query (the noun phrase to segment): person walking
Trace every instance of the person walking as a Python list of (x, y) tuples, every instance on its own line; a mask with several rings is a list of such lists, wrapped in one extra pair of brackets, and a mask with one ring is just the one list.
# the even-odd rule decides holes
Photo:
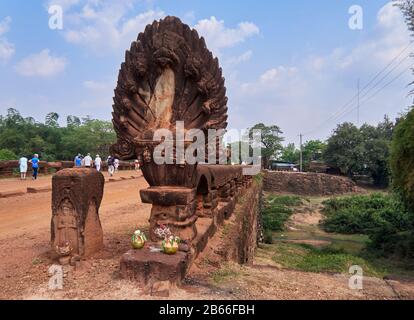
[(114, 158), (114, 166), (115, 172), (118, 172), (119, 164), (119, 159), (118, 158)]
[(19, 168), (20, 172), (21, 180), (26, 180), (26, 176), (28, 167), (28, 159), (26, 157), (22, 156), (19, 160)]
[(94, 161), (94, 164), (97, 171), (100, 172), (101, 168), (102, 160), (99, 155), (96, 155), (96, 157)]
[(84, 166), (87, 168), (91, 168), (92, 166), (93, 159), (91, 157), (89, 152), (86, 157), (83, 159), (84, 163)]
[(33, 158), (29, 161), (31, 163), (33, 171), (33, 180), (37, 180), (39, 165), (39, 156), (38, 154), (34, 154)]
[(114, 173), (115, 169), (115, 168), (114, 164), (115, 160), (112, 156), (108, 156), (107, 160), (108, 170), (109, 176), (112, 177)]
[(75, 167), (81, 167), (82, 162), (81, 155), (79, 154), (75, 157), (74, 161)]
[(140, 164), (138, 159), (136, 160), (135, 161), (135, 170), (138, 171), (140, 170)]

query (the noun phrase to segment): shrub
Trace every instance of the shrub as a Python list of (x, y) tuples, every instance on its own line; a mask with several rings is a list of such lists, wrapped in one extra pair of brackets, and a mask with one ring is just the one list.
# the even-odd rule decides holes
[(11, 151), (7, 149), (0, 149), (0, 160), (4, 160), (2, 161), (9, 160), (17, 160), (17, 157), (14, 152)]
[(404, 207), (397, 196), (393, 195), (377, 194), (372, 195), (354, 196), (342, 198), (332, 199), (325, 201), (323, 211), (326, 215), (322, 224), (324, 229), (329, 232), (335, 232), (347, 234), (367, 234), (371, 241), (368, 247), (383, 255), (393, 254), (403, 257), (414, 257), (414, 238), (411, 231), (412, 217)]
[(397, 125), (394, 131), (391, 147), (391, 158), (390, 163), (393, 181), (393, 185), (397, 192), (401, 195), (402, 199), (409, 209), (414, 213), (414, 109), (412, 109)]
[(302, 202), (300, 197), (294, 196), (269, 196), (266, 200), (264, 205), (263, 214), (263, 226), (265, 230), (276, 231), (284, 231), (285, 224), (293, 213), (293, 209), (291, 207), (299, 206)]
[(264, 232), (264, 240), (263, 240), (265, 244), (272, 244), (273, 242), (273, 234), (271, 230), (267, 229), (265, 229)]

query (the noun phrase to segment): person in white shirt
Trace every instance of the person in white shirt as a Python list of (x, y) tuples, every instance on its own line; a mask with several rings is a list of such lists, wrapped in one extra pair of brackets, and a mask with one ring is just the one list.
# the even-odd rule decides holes
[(96, 157), (94, 161), (94, 164), (97, 171), (99, 172), (101, 169), (102, 160), (99, 155), (96, 155)]
[(119, 159), (115, 158), (114, 162), (114, 166), (115, 172), (118, 172), (119, 164)]
[(28, 159), (26, 157), (22, 156), (19, 160), (19, 167), (21, 176), (21, 180), (26, 180), (26, 176), (28, 167)]
[(87, 168), (91, 168), (92, 164), (92, 160), (93, 161), (89, 153), (88, 153), (86, 157), (82, 160), (84, 160), (84, 166)]

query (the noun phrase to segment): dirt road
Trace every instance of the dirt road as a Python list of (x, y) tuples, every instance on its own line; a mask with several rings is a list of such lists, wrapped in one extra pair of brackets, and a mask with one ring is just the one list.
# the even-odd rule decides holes
[[(51, 216), (50, 201), (51, 193), (29, 194), (14, 198), (0, 199), (0, 299), (151, 299), (142, 288), (131, 282), (121, 279), (119, 272), (120, 256), (130, 248), (130, 234), (137, 228), (147, 228), (151, 205), (141, 204), (138, 190), (148, 186), (142, 177), (137, 179), (106, 184), (103, 202), (100, 211), (101, 220), (104, 231), (104, 249), (90, 259), (82, 262), (81, 268), (77, 269), (65, 265), (64, 290), (50, 291), (47, 286), (51, 276), (47, 273), (50, 266), (55, 263), (50, 254), (50, 222)], [(214, 265), (208, 266), (209, 261), (200, 261), (201, 268), (196, 268), (188, 276), (183, 286), (172, 291), (169, 298), (177, 299), (308, 299), (414, 299), (414, 284), (410, 281), (396, 281), (373, 278), (365, 278), (365, 287), (363, 291), (349, 290), (348, 285), (349, 275), (343, 274), (312, 273), (284, 269), (270, 259), (261, 257), (262, 249), (259, 253), (253, 266), (224, 265), (220, 267)], [(298, 214), (293, 218), (309, 223), (316, 219), (310, 219), (304, 214)], [(224, 227), (216, 236), (225, 239)]]
[[(20, 180), (20, 178), (4, 178), (0, 179), (0, 192), (5, 192), (19, 190), (26, 190), (28, 187), (33, 188), (39, 188), (51, 186), (52, 175), (39, 175), (38, 180), (32, 180), (30, 175), (26, 180)], [(113, 178), (117, 178), (134, 176), (138, 177), (142, 176), (143, 173), (130, 170), (124, 171), (118, 171)], [(110, 177), (107, 172), (103, 172), (105, 178), (107, 182)]]
[[(31, 288), (48, 273), (43, 269), (51, 262), (48, 258), (50, 234), (51, 206), (51, 192), (31, 194), (17, 197), (0, 199), (0, 298), (15, 298), (21, 296), (22, 292)], [(100, 211), (101, 222), (105, 235), (104, 240), (106, 246), (110, 247), (113, 242), (120, 238), (130, 239), (128, 233), (138, 226), (146, 226), (149, 219), (150, 205), (142, 204), (139, 195), (139, 190), (148, 186), (144, 178), (141, 176), (136, 179), (110, 183), (105, 184), (104, 196)], [(18, 185), (20, 181), (1, 181), (11, 187)], [(42, 183), (47, 183), (46, 177)]]
[[(51, 213), (51, 192), (35, 194), (27, 194), (22, 196), (7, 198), (0, 198), (0, 240), (14, 235), (17, 236), (35, 231), (37, 232), (44, 227), (49, 228)], [(103, 215), (101, 219), (105, 220), (106, 212), (111, 208), (124, 205), (140, 203), (139, 190), (148, 186), (141, 174), (129, 171), (120, 173), (115, 178), (135, 176), (135, 180), (106, 183), (103, 201), (101, 206)], [(0, 188), (5, 188), (9, 190), (16, 190), (25, 185), (29, 187), (43, 187), (51, 185), (51, 177), (47, 176), (38, 181), (20, 181), (17, 179), (6, 179), (0, 180)], [(107, 180), (107, 175), (105, 174)]]

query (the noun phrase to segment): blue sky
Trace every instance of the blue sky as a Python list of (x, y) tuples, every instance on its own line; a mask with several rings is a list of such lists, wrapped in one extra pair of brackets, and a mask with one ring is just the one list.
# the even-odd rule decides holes
[[(219, 57), (226, 78), (229, 100), (229, 128), (245, 128), (259, 122), (280, 125), (287, 142), (297, 142), (299, 132), (308, 133), (304, 139), (326, 138), (339, 121), (357, 121), (356, 110), (338, 120), (328, 121), (323, 127), (319, 126), (355, 95), (358, 77), (362, 87), (406, 47), (410, 39), (400, 13), (385, 0), (315, 0), (281, 1), (258, 0), (254, 1), (140, 0), (33, 0), (5, 0), (0, 2), (0, 113), (4, 114), (8, 108), (15, 107), (25, 116), (32, 116), (40, 122), (49, 111), (57, 111), (63, 120), (68, 115), (90, 116), (101, 119), (111, 119), (113, 89), (125, 51), (147, 24), (166, 15), (176, 15), (206, 37), (208, 47)], [(410, 104), (407, 85), (412, 79), (411, 73), (407, 72), (361, 106), (360, 121), (374, 124), (382, 119), (385, 113), (394, 118)], [(63, 7), (63, 30), (53, 30), (49, 28), (48, 6), (54, 3)], [(351, 30), (348, 25), (350, 7), (356, 3), (363, 8), (363, 30)], [(378, 87), (395, 77), (414, 62), (403, 58), (408, 55), (408, 51), (402, 55), (400, 64)]]

